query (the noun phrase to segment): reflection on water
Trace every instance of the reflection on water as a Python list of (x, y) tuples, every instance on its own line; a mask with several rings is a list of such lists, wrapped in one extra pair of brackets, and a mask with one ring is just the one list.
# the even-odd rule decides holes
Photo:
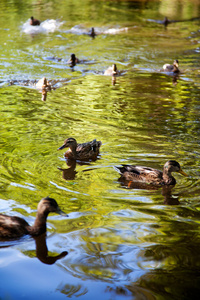
[(66, 256), (68, 253), (67, 251), (63, 251), (63, 252), (59, 254), (54, 256), (48, 255), (48, 249), (46, 243), (46, 233), (43, 234), (39, 236), (34, 238), (36, 246), (36, 255), (37, 257), (42, 263), (50, 265), (54, 264), (56, 261)]
[[(36, 299), (36, 298), (61, 299), (66, 296), (88, 299), (194, 299), (198, 288), (197, 272), (199, 265), (199, 163), (200, 146), (199, 131), (199, 19), (199, 1), (117, 1), (107, 2), (87, 0), (80, 4), (80, 0), (68, 1), (52, 1), (45, 4), (41, 2), (27, 3), (9, 1), (2, 3), (1, 33), (0, 118), (1, 129), (0, 204), (1, 213), (12, 215), (19, 214), (29, 219), (30, 225), (35, 215), (36, 200), (45, 194), (57, 199), (62, 208), (69, 213), (69, 218), (64, 219), (53, 215), (48, 218), (49, 230), (57, 232), (48, 238), (48, 252), (45, 236), (13, 244), (1, 249), (1, 297)], [(180, 161), (189, 177), (176, 176), (177, 185), (152, 189), (119, 181), (113, 166), (123, 164), (149, 165), (160, 170), (164, 162), (170, 159)], [(61, 141), (72, 135), (78, 141), (91, 141), (95, 138), (102, 141), (101, 154), (96, 161), (85, 163), (66, 160), (57, 149)], [(158, 71), (168, 62), (173, 62), (177, 57), (181, 63), (179, 76)], [(104, 71), (114, 63), (121, 72), (119, 76), (104, 76)], [(184, 22), (171, 22), (164, 31), (163, 26), (146, 20), (164, 20), (165, 16), (170, 20), (184, 20)], [(36, 83), (46, 76), (52, 90), (45, 88), (36, 89)], [(71, 68), (67, 62), (73, 52), (81, 61)], [(42, 21), (40, 26), (29, 26), (30, 15)], [(26, 270), (30, 270), (28, 282)]]

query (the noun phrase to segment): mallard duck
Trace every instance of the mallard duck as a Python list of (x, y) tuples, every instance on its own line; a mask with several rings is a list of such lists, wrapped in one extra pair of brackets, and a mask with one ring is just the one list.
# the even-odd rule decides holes
[(71, 57), (67, 62), (70, 66), (72, 69), (77, 63), (81, 62), (79, 60), (75, 55), (76, 54), (71, 54)]
[(180, 71), (178, 67), (179, 66), (179, 62), (178, 60), (174, 60), (173, 65), (168, 64), (164, 64), (163, 66), (163, 70), (166, 72), (168, 72), (179, 73)]
[(168, 160), (170, 161), (166, 162), (163, 168), (163, 172), (159, 170), (148, 167), (139, 166), (133, 165), (124, 165), (121, 167), (114, 167), (120, 174), (125, 180), (130, 181), (140, 182), (144, 182), (148, 184), (159, 185), (175, 185), (176, 181), (174, 177), (173, 177), (171, 173), (173, 172), (177, 172), (185, 176), (188, 176), (181, 168), (179, 163), (174, 160)]
[[(24, 235), (28, 235), (37, 236), (45, 232), (46, 232), (46, 223), (47, 217), (50, 212), (55, 212), (60, 214), (64, 214), (60, 209), (58, 206), (57, 202), (53, 198), (47, 197), (41, 200), (38, 205), (36, 218), (34, 224), (31, 226), (23, 219), (17, 216), (11, 216), (0, 214), (0, 238), (3, 239), (14, 239), (22, 237)], [(66, 213), (65, 216), (67, 216)]]
[(69, 147), (69, 150), (64, 154), (66, 158), (76, 160), (95, 160), (97, 157), (99, 153), (99, 149), (102, 144), (101, 141), (96, 141), (96, 139), (95, 139), (92, 141), (80, 144), (77, 144), (77, 141), (73, 138), (69, 138), (65, 140), (63, 145), (56, 150), (61, 150), (65, 148)]
[(40, 21), (36, 19), (35, 20), (33, 16), (31, 16), (30, 20), (31, 18), (30, 23), (30, 25), (35, 26), (39, 26), (40, 25)]
[(108, 68), (104, 73), (104, 75), (109, 75), (114, 76), (112, 75), (116, 75), (120, 72), (117, 70), (117, 68), (116, 64), (114, 64)]

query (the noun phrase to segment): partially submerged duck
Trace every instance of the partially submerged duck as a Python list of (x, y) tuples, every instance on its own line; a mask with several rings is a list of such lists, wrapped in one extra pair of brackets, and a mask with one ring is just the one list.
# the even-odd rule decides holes
[(53, 198), (47, 197), (41, 200), (38, 205), (36, 218), (34, 224), (31, 226), (23, 219), (17, 216), (11, 216), (0, 214), (0, 238), (3, 239), (14, 239), (22, 237), (24, 235), (28, 235), (37, 236), (41, 234), (46, 232), (46, 221), (49, 213), (51, 212), (55, 212), (55, 213), (67, 215), (62, 212), (59, 207), (57, 203)]
[(99, 149), (102, 144), (101, 141), (96, 141), (96, 139), (95, 139), (92, 141), (80, 144), (78, 144), (76, 140), (73, 138), (69, 138), (65, 140), (63, 145), (56, 150), (61, 150), (65, 148), (69, 148), (65, 154), (64, 153), (65, 158), (71, 159), (74, 160), (95, 160), (97, 157), (99, 153)]
[(118, 72), (116, 64), (114, 64), (108, 68), (104, 73), (104, 75), (108, 75), (112, 76), (117, 75), (119, 74), (119, 70)]
[(163, 66), (163, 70), (166, 72), (179, 73), (180, 71), (178, 67), (179, 67), (179, 62), (178, 60), (174, 60), (173, 65), (168, 64), (164, 64)]
[(159, 170), (153, 168), (140, 166), (132, 165), (122, 165), (122, 167), (114, 167), (120, 174), (123, 179), (132, 182), (143, 182), (148, 184), (157, 185), (175, 185), (176, 181), (174, 177), (173, 177), (171, 173), (173, 172), (177, 172), (185, 176), (188, 176), (181, 168), (179, 163), (177, 161), (173, 160), (168, 160), (170, 161), (166, 162), (163, 168), (163, 172)]
[(71, 57), (67, 62), (70, 66), (72, 68), (78, 63), (81, 61), (74, 55), (76, 54), (71, 54)]
[(30, 21), (30, 25), (35, 26), (39, 26), (40, 25), (40, 21), (36, 19), (35, 20), (33, 16), (31, 16)]

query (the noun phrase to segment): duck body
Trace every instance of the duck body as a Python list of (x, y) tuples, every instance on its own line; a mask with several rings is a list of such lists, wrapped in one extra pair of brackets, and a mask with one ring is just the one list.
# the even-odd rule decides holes
[(39, 26), (40, 25), (40, 21), (36, 19), (35, 20), (33, 16), (31, 16), (30, 21), (30, 25), (35, 26)]
[(117, 75), (119, 74), (119, 70), (118, 72), (116, 64), (114, 64), (111, 66), (106, 70), (105, 69), (104, 75), (112, 76)]
[(59, 208), (58, 204), (57, 203), (53, 198), (47, 197), (41, 200), (38, 205), (36, 218), (34, 224), (31, 226), (22, 218), (15, 216), (11, 216), (0, 214), (0, 239), (5, 239), (7, 240), (12, 239), (16, 239), (28, 234), (33, 236), (37, 236), (41, 234), (46, 232), (46, 221), (49, 213), (51, 212), (55, 212), (60, 214), (64, 214), (63, 213)]
[(36, 84), (36, 88), (38, 89), (42, 89), (51, 90), (51, 86), (47, 79), (45, 78), (47, 77), (43, 77), (43, 78), (39, 80)]
[(163, 71), (167, 72), (178, 73), (180, 72), (179, 67), (178, 69), (179, 65), (179, 64), (178, 60), (174, 60), (173, 65), (168, 64), (164, 64), (163, 67)]
[(176, 183), (176, 179), (172, 176), (171, 172), (176, 172), (180, 173), (185, 176), (187, 176), (188, 175), (184, 172), (182, 170), (179, 163), (173, 160), (169, 160), (171, 161), (166, 162), (163, 168), (163, 172), (159, 170), (153, 168), (141, 166), (131, 165), (124, 165), (121, 167), (114, 167), (120, 174), (123, 179), (132, 182), (140, 182), (159, 186), (160, 185), (175, 185)]
[(95, 32), (94, 27), (92, 27), (89, 33), (90, 36), (94, 39), (97, 34)]
[(102, 144), (101, 141), (96, 141), (96, 139), (95, 139), (92, 141), (80, 144), (78, 144), (76, 140), (73, 138), (69, 138), (65, 140), (63, 145), (62, 146), (58, 148), (58, 150), (62, 150), (63, 149), (69, 147), (69, 150), (64, 154), (65, 158), (67, 158), (73, 160), (96, 160), (99, 153), (99, 149)]
[(81, 61), (74, 55), (76, 54), (71, 54), (71, 57), (67, 62), (70, 66), (72, 68), (78, 63)]

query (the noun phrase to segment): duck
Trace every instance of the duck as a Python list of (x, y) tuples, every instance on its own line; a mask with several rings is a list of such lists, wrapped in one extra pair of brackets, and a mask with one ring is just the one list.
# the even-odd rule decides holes
[(69, 150), (66, 151), (64, 155), (66, 159), (67, 158), (73, 160), (96, 160), (99, 153), (99, 149), (102, 144), (102, 142), (95, 139), (92, 141), (80, 144), (77, 143), (76, 139), (75, 139), (71, 137), (65, 140), (63, 145), (56, 150), (61, 150), (65, 148), (69, 147)]
[(94, 39), (97, 34), (95, 32), (94, 27), (92, 27), (89, 33), (90, 36)]
[(164, 24), (165, 28), (169, 25), (168, 24), (172, 23), (171, 22), (166, 16), (163, 21), (163, 26)]
[(81, 61), (74, 55), (76, 54), (71, 54), (71, 57), (67, 62), (70, 66), (72, 68), (78, 63)]
[(57, 203), (55, 199), (48, 197), (44, 197), (46, 198), (41, 199), (37, 207), (37, 213), (35, 221), (33, 225), (31, 227), (26, 221), (26, 220), (17, 216), (10, 216), (2, 214), (0, 214), (0, 239), (7, 239), (5, 240), (13, 239), (17, 239), (25, 235), (38, 236), (46, 232), (46, 222), (49, 212), (53, 212), (67, 216), (64, 212), (62, 212)]
[(39, 26), (40, 25), (40, 21), (36, 19), (35, 20), (33, 16), (31, 16), (30, 21), (30, 25), (35, 26)]
[(148, 184), (157, 185), (175, 185), (176, 183), (176, 179), (172, 176), (171, 172), (177, 172), (185, 176), (188, 176), (181, 168), (179, 163), (174, 160), (170, 160), (165, 163), (163, 168), (163, 172), (159, 170), (153, 168), (141, 166), (131, 165), (122, 165), (122, 167), (118, 167), (114, 166), (114, 169), (120, 173), (121, 177), (125, 180), (132, 182), (143, 182)]
[(176, 60), (174, 60), (173, 65), (167, 64), (165, 64), (163, 65), (163, 69), (166, 73), (167, 72), (179, 73), (180, 71), (178, 67), (179, 66), (179, 62), (176, 58)]
[(104, 75), (111, 75), (109, 76), (118, 75), (119, 74), (119, 70), (118, 72), (116, 64), (114, 64), (111, 66), (106, 70), (105, 69)]
[(43, 77), (43, 78), (39, 80), (36, 84), (36, 88), (39, 89), (51, 90), (51, 86), (47, 79), (45, 78), (47, 77)]

